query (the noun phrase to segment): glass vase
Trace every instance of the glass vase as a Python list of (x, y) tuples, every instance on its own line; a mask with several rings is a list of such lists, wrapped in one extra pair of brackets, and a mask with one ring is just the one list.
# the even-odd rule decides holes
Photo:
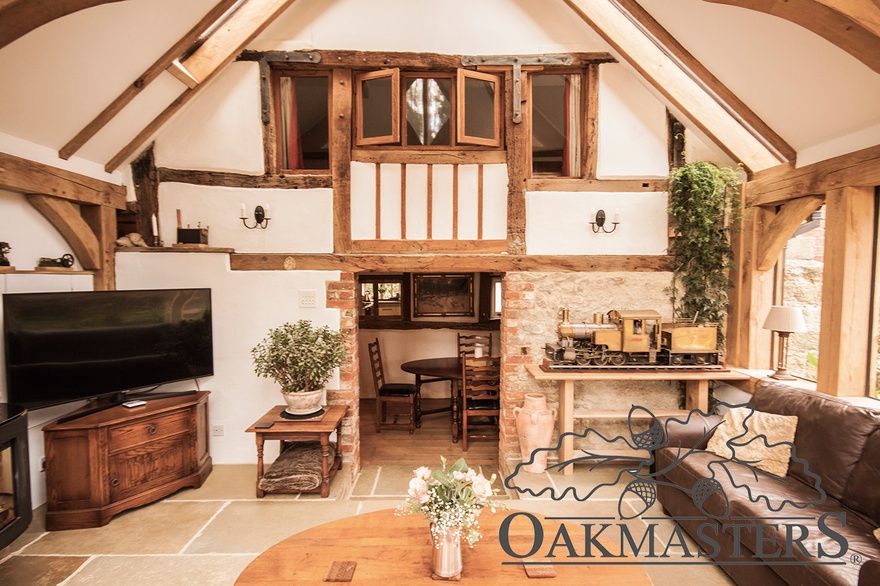
[(432, 526), (431, 534), (434, 546), (432, 560), (432, 571), (435, 577), (448, 579), (453, 578), (461, 574), (462, 566), (460, 528), (454, 527), (439, 531)]

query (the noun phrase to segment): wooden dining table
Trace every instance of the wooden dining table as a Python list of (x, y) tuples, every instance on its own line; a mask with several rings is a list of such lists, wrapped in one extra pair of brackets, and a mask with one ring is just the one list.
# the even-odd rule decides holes
[[(421, 515), (397, 516), (392, 508), (349, 517), (321, 525), (293, 535), (268, 549), (249, 564), (235, 582), (236, 586), (274, 586), (324, 583), (342, 573), (351, 572), (349, 583), (381, 586), (404, 584), (438, 584), (431, 578), (432, 542), (428, 523)], [(493, 514), (485, 509), (478, 520), (483, 537), (472, 549), (462, 544), (462, 563), (461, 584), (492, 585), (536, 584), (526, 572), (551, 574), (536, 583), (548, 585), (645, 586), (652, 583), (643, 566), (633, 557), (601, 558), (570, 558), (566, 547), (551, 547), (561, 523), (565, 523), (571, 536), (575, 536), (582, 520), (563, 520), (515, 511), (498, 511)], [(596, 536), (597, 540), (612, 552), (618, 547), (604, 536)], [(502, 540), (506, 543), (516, 558), (502, 547)], [(540, 527), (542, 536), (536, 536), (536, 527)], [(536, 543), (540, 546), (530, 554)], [(504, 521), (514, 515), (505, 526)]]
[(416, 386), (421, 390), (421, 384), (442, 381), (450, 381), (450, 406), (429, 410), (418, 410), (417, 421), (423, 415), (452, 411), (452, 442), (458, 442), (460, 435), (460, 413), (459, 408), (460, 382), (462, 374), (461, 361), (459, 357), (440, 357), (436, 358), (420, 359), (406, 362), (401, 365), (401, 370), (416, 375)]

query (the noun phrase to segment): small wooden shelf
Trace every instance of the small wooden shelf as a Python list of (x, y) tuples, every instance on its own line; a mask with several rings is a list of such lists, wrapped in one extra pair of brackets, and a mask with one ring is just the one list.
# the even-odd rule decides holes
[(170, 247), (164, 246), (162, 247), (117, 247), (116, 252), (156, 252), (193, 253), (212, 253), (231, 254), (235, 252), (234, 248), (218, 247), (204, 247), (174, 246)]

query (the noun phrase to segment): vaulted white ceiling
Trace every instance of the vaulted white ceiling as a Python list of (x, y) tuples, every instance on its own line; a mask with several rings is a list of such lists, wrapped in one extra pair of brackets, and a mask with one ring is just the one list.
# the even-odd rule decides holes
[[(797, 152), (800, 165), (880, 143), (880, 77), (869, 56), (860, 59), (800, 24), (756, 10), (772, 3), (749, 0), (638, 0), (641, 5), (676, 41)], [(99, 0), (0, 0), (0, 14), (8, 18), (0, 27), (0, 151), (6, 139), (26, 141), (58, 152), (217, 4), (218, 0), (128, 0), (103, 3)], [(577, 50), (612, 50), (624, 61), (630, 57), (601, 31), (594, 31), (576, 13), (577, 0), (492, 0), (479, 2), (451, 0), (438, 12), (438, 3), (395, 0), (297, 0), (252, 42), (249, 48), (293, 50), (304, 46), (282, 46), (284, 40), (297, 39), (307, 45), (318, 28), (336, 23), (351, 30), (349, 47), (317, 47), (321, 49), (412, 50), (445, 52), (442, 46), (418, 46), (420, 27), (446, 27), (454, 46), (474, 47), (474, 53), (516, 53), (518, 28), (543, 31), (548, 49), (577, 45)], [(181, 82), (164, 72), (74, 155), (104, 166), (187, 88)], [(845, 4), (864, 25), (862, 34), (876, 34), (880, 11), (871, 0), (852, 0)], [(669, 95), (636, 63), (629, 63), (674, 111), (690, 96)], [(16, 8), (38, 27), (28, 32), (11, 30)], [(92, 6), (55, 19), (48, 8), (58, 4)], [(795, 4), (832, 11), (839, 0), (796, 0)], [(846, 46), (847, 36), (835, 29), (823, 35)], [(391, 46), (383, 30), (396, 25), (401, 32)], [(503, 13), (507, 30), (492, 27), (493, 14)], [(614, 6), (632, 4), (632, 0), (590, 0)], [(20, 11), (28, 3), (32, 12)]]

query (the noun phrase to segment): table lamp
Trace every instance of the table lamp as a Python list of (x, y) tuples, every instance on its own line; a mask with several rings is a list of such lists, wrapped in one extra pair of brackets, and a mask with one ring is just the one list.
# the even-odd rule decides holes
[(775, 331), (779, 338), (779, 347), (777, 367), (776, 372), (769, 377), (780, 380), (793, 380), (796, 378), (787, 372), (788, 345), (788, 338), (791, 333), (807, 332), (807, 330), (802, 311), (799, 307), (772, 306), (763, 325), (764, 329)]

